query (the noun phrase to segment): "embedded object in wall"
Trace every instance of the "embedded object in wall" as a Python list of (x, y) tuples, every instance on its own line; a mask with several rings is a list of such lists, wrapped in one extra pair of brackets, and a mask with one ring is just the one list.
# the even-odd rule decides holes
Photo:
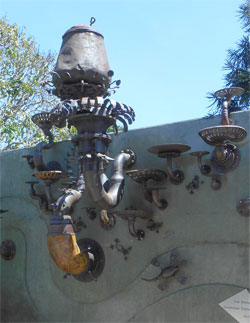
[(78, 274), (74, 275), (72, 275), (72, 277), (79, 281), (83, 282), (87, 282), (96, 281), (97, 279), (102, 273), (104, 269), (105, 263), (105, 255), (101, 246), (95, 240), (84, 238), (86, 239), (81, 239), (77, 241), (78, 247), (79, 245), (80, 250), (86, 254), (88, 258), (88, 262), (87, 267), (84, 271)]
[(243, 216), (245, 217), (249, 217), (250, 215), (250, 198), (244, 198), (246, 199), (241, 199), (238, 203), (236, 208), (238, 213)]
[(149, 229), (151, 231), (156, 231), (154, 232), (159, 233), (159, 229), (163, 226), (163, 222), (156, 222), (152, 219), (149, 219), (147, 223), (147, 229)]
[(160, 271), (160, 272), (156, 277), (150, 278), (140, 278), (143, 280), (148, 282), (159, 281), (158, 288), (162, 291), (166, 289), (168, 285), (168, 282), (169, 278), (174, 277), (182, 284), (185, 284), (187, 278), (182, 276), (176, 276), (179, 272), (181, 268), (182, 267), (188, 263), (184, 260), (180, 260), (179, 257), (176, 252), (172, 251), (170, 255), (170, 261), (168, 265), (163, 267), (157, 257), (153, 258), (151, 262), (153, 266), (159, 267)]
[(202, 163), (202, 157), (206, 155), (211, 154), (207, 151), (198, 151), (194, 152), (191, 152), (190, 155), (198, 158), (197, 159), (198, 164), (201, 174), (206, 175), (208, 175), (211, 171), (211, 167), (209, 165), (205, 164)]
[[(0, 209), (0, 214), (8, 212), (8, 210), (6, 210)], [(0, 216), (0, 219), (3, 219), (5, 217)]]
[(192, 148), (188, 145), (184, 144), (167, 144), (163, 145), (159, 145), (155, 146), (149, 148), (148, 151), (149, 152), (156, 155), (161, 158), (166, 158), (167, 162), (167, 172), (170, 178), (171, 183), (178, 185), (182, 183), (184, 179), (184, 173), (180, 170), (173, 170), (172, 165), (172, 159), (175, 158), (179, 157), (182, 153), (187, 151), (191, 149)]
[(132, 246), (130, 246), (126, 248), (123, 246), (118, 238), (117, 237), (114, 241), (114, 243), (111, 243), (110, 248), (112, 249), (116, 249), (116, 250), (124, 255), (124, 260), (127, 260), (128, 259), (128, 255), (131, 250), (132, 250)]
[(142, 186), (144, 193), (145, 199), (149, 201), (150, 203), (154, 203), (160, 210), (164, 210), (167, 206), (168, 204), (166, 200), (162, 198), (163, 199), (159, 199), (158, 196), (157, 192), (160, 190), (165, 189), (165, 187), (155, 186), (150, 187), (148, 183), (161, 182), (167, 177), (167, 175), (164, 171), (156, 169), (146, 169), (144, 170), (135, 170), (127, 171), (126, 174), (134, 181), (142, 185)]
[(123, 219), (128, 221), (128, 225), (129, 233), (138, 240), (142, 240), (145, 238), (145, 234), (144, 230), (138, 229), (135, 228), (136, 217), (137, 218), (144, 219), (148, 219), (153, 217), (153, 214), (149, 213), (146, 212), (142, 210), (131, 209), (129, 210), (119, 211), (115, 211), (114, 214), (119, 216)]
[(11, 260), (15, 257), (16, 251), (16, 247), (15, 243), (11, 240), (3, 240), (0, 246), (0, 250), (1, 256), (4, 260)]
[(188, 190), (190, 194), (194, 194), (194, 190), (196, 190), (201, 186), (199, 185), (205, 183), (202, 181), (200, 181), (199, 176), (196, 175), (188, 185), (186, 185), (186, 189)]
[(111, 230), (112, 230), (116, 223), (116, 219), (114, 215), (110, 213), (107, 212), (107, 210), (101, 210), (100, 213), (100, 223), (102, 228), (108, 231)]
[(221, 125), (202, 129), (199, 133), (201, 137), (206, 143), (215, 147), (211, 157), (211, 164), (216, 173), (220, 175), (233, 170), (239, 165), (240, 159), (240, 153), (238, 147), (231, 142), (240, 142), (244, 140), (247, 135), (247, 131), (243, 127), (235, 125), (231, 125), (229, 121), (228, 114), (228, 109), (230, 106), (232, 97), (241, 95), (245, 91), (241, 88), (235, 87), (228, 88), (222, 89), (214, 93), (214, 96), (218, 98), (226, 98), (222, 104), (222, 110)]

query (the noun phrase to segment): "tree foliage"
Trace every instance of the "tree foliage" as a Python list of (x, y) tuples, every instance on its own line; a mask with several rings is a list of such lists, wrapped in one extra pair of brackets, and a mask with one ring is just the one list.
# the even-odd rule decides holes
[[(249, 109), (250, 97), (250, 44), (249, 40), (250, 24), (250, 0), (246, 0), (243, 4), (240, 5), (238, 13), (240, 22), (241, 22), (244, 34), (240, 41), (236, 45), (235, 49), (230, 49), (227, 51), (227, 55), (225, 63), (223, 69), (227, 72), (224, 77), (226, 87), (242, 87), (245, 91), (240, 97), (236, 97), (232, 99), (231, 107), (229, 112), (237, 111), (242, 110)], [(213, 101), (210, 107), (209, 115), (214, 115), (220, 112), (221, 106), (223, 99), (214, 97), (213, 93), (209, 93), (208, 98)]]
[[(32, 37), (27, 37), (23, 28), (20, 28), (16, 25), (10, 25), (6, 18), (0, 18), (0, 116), (0, 128), (1, 142), (0, 149), (5, 150), (31, 146), (35, 144), (43, 139), (43, 134), (39, 129), (31, 120), (31, 116), (42, 111), (47, 111), (59, 101), (45, 89), (43, 85), (48, 84), (51, 79), (50, 72), (55, 63), (55, 56), (50, 52), (46, 54), (41, 53), (35, 41)], [(56, 130), (56, 138), (65, 139), (68, 135), (68, 130)]]

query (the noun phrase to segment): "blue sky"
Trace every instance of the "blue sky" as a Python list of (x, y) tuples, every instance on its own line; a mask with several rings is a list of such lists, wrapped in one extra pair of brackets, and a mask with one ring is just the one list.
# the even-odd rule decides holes
[(92, 26), (103, 34), (110, 67), (115, 72), (114, 79), (121, 79), (122, 83), (120, 87), (112, 98), (122, 103), (129, 105), (135, 110), (136, 120), (130, 129), (141, 128), (191, 119), (201, 118), (207, 114), (209, 102), (206, 98), (207, 92), (214, 91), (224, 87), (222, 66), (224, 65), (227, 49), (235, 47), (236, 42), (242, 37), (243, 33), (237, 14), (238, 9), (243, 0), (0, 0), (0, 16), (6, 16), (11, 23), (26, 27), (26, 33), (33, 36), (42, 51), (52, 50), (58, 54), (61, 44), (62, 36), (67, 29), (78, 24), (88, 24), (93, 15), (96, 19), (96, 23)]

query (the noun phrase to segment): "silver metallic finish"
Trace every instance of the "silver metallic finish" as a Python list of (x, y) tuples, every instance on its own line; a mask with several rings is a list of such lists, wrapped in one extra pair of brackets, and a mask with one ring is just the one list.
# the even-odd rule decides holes
[(107, 177), (100, 169), (98, 173), (96, 169), (98, 169), (99, 161), (95, 158), (90, 158), (90, 162), (89, 167), (84, 169), (84, 176), (86, 183), (86, 188), (89, 194), (92, 199), (101, 210), (106, 210), (117, 205), (120, 201), (123, 195), (124, 191), (124, 183), (123, 168), (131, 165), (134, 161), (134, 153), (130, 150), (119, 153), (115, 158), (113, 166), (113, 171), (110, 180)]

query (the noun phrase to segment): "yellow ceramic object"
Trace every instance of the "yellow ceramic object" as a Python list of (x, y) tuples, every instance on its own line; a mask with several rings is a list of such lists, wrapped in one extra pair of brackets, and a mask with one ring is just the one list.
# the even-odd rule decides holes
[(49, 233), (47, 237), (47, 242), (49, 251), (52, 258), (58, 267), (64, 271), (68, 273), (75, 274), (79, 274), (84, 271), (88, 262), (87, 256), (82, 252), (77, 244), (75, 234), (62, 234), (58, 235)]

